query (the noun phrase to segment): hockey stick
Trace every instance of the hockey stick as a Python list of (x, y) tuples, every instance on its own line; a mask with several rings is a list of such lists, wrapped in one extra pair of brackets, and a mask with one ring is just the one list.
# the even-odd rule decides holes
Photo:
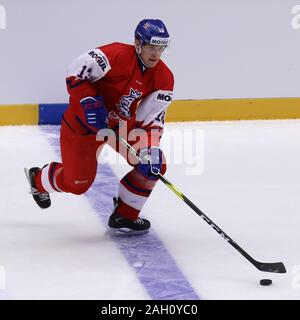
[[(257, 261), (253, 258), (243, 249), (230, 237), (219, 227), (206, 215), (190, 200), (173, 184), (169, 181), (162, 175), (158, 173), (157, 177), (171, 190), (192, 209), (205, 221), (219, 234), (240, 253), (258, 269), (265, 272), (282, 273), (286, 273), (286, 268), (282, 262), (270, 263), (266, 263)], [(133, 147), (127, 143), (128, 142), (121, 137), (120, 136), (120, 140), (125, 147), (140, 161), (142, 161), (142, 159)]]

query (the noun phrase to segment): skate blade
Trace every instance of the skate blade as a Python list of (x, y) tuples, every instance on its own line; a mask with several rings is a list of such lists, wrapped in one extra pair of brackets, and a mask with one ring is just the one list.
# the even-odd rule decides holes
[(29, 171), (29, 169), (28, 168), (24, 168), (24, 172), (28, 181), (29, 185), (30, 184)]
[(31, 185), (29, 174), (29, 170), (28, 168), (24, 168), (24, 170), (27, 180), (29, 184), (29, 194), (30, 194), (32, 195), (36, 190), (33, 189)]
[(31, 184), (29, 174), (29, 170), (28, 168), (24, 168), (24, 171), (29, 184), (29, 194), (32, 195), (37, 191), (37, 190), (32, 187)]
[(123, 237), (132, 236), (136, 236), (143, 235), (149, 233), (149, 229), (147, 230), (134, 230), (127, 228), (111, 228), (109, 227), (105, 234), (109, 236), (116, 237), (120, 237), (125, 236)]

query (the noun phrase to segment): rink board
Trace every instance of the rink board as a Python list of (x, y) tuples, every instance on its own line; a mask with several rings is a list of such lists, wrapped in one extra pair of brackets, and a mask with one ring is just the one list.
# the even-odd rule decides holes
[[(167, 112), (166, 121), (169, 122), (195, 121), (236, 120), (292, 119), (300, 119), (300, 98), (259, 98), (257, 99), (226, 99), (204, 100), (177, 100), (173, 101)], [(8, 105), (0, 105), (0, 125), (19, 125), (52, 124), (60, 124), (61, 116), (69, 104), (60, 103), (58, 104), (30, 104)]]

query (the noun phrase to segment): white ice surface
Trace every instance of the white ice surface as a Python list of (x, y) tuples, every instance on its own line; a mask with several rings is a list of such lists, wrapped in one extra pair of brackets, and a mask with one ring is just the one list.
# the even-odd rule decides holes
[[(167, 145), (181, 139), (180, 131), (202, 130), (204, 147), (203, 151), (204, 157), (200, 155), (198, 160), (204, 168), (201, 175), (186, 175), (186, 169), (192, 169), (190, 165), (169, 165), (166, 177), (173, 183), (244, 249), (257, 260), (265, 262), (283, 261), (288, 269), (288, 274), (277, 274), (260, 272), (254, 267), (184, 203), (161, 183), (158, 184), (144, 210), (144, 215), (151, 219), (153, 226), (198, 294), (204, 299), (300, 299), (300, 293), (300, 162), (300, 121), (243, 121), (239, 122), (215, 122), (175, 124), (168, 124), (162, 141)], [(195, 147), (196, 138), (183, 140), (185, 153)], [(259, 279), (268, 278), (273, 280), (272, 286), (266, 287), (259, 286)], [(121, 177), (127, 169), (125, 165), (121, 167), (116, 165), (112, 168)], [(167, 154), (167, 158), (174, 158), (173, 154)]]
[[(178, 154), (190, 152), (192, 147), (199, 153), (197, 159), (204, 171), (200, 174), (187, 176), (186, 171), (191, 165), (169, 163), (167, 177), (172, 182), (245, 250), (257, 260), (268, 262), (284, 261), (288, 274), (271, 274), (258, 271), (208, 225), (168, 189), (162, 183), (158, 183), (143, 211), (143, 215), (150, 219), (153, 227), (199, 296), (205, 299), (300, 299), (300, 209), (300, 121), (290, 121), (268, 121), (167, 124), (163, 140), (166, 151), (172, 134), (181, 147), (176, 149)], [(52, 196), (53, 205), (46, 213), (37, 208), (28, 194), (28, 188), (23, 171), (24, 166), (42, 165), (50, 160), (59, 160), (48, 142), (47, 135), (36, 126), (0, 127), (1, 164), (0, 169), (1, 184), (0, 219), (0, 264), (6, 269), (6, 290), (0, 290), (0, 297), (19, 299), (149, 299), (148, 295), (137, 279), (135, 274), (115, 245), (105, 234), (105, 228), (84, 196), (78, 196), (57, 194)], [(112, 165), (113, 170), (120, 178), (128, 169), (127, 165)], [(196, 143), (195, 134), (181, 144), (182, 131), (188, 134), (192, 131), (200, 136)], [(258, 281), (263, 278), (273, 279), (273, 286), (261, 287)], [(167, 158), (173, 159), (174, 155), (167, 151)]]
[(77, 196), (66, 194), (52, 194), (52, 201), (56, 204), (45, 211), (40, 210), (34, 203), (28, 192), (28, 184), (23, 171), (24, 166), (40, 166), (52, 160), (59, 160), (53, 150), (49, 145), (47, 137), (38, 127), (23, 126), (21, 127), (0, 127), (0, 138), (1, 162), (0, 170), (1, 184), (0, 219), (0, 264), (6, 269), (6, 291), (0, 291), (0, 297), (16, 299), (147, 299), (148, 295), (136, 279), (135, 273), (123, 258), (116, 245), (105, 236), (106, 229), (94, 212), (85, 196)]

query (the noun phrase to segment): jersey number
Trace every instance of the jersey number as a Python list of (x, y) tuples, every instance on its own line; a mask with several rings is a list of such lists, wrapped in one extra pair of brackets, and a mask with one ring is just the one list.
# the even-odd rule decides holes
[(154, 119), (156, 120), (163, 124), (165, 123), (165, 113), (167, 112), (163, 111)]
[(87, 81), (90, 77), (92, 69), (91, 68), (87, 69), (87, 67), (85, 64), (82, 68), (81, 72), (76, 76), (81, 79), (86, 79)]

